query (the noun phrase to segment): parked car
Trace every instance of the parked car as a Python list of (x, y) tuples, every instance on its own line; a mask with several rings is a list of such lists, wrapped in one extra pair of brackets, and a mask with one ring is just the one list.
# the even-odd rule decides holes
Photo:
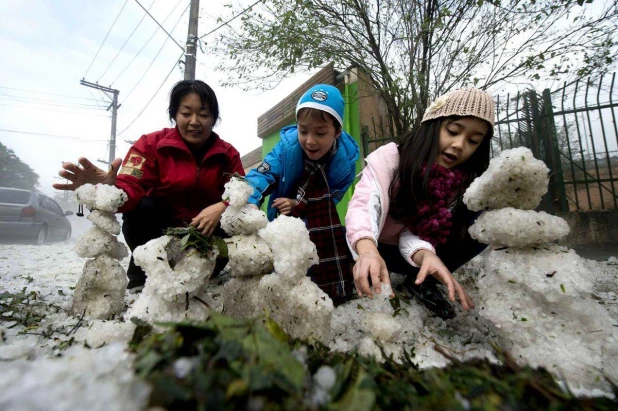
[(29, 190), (0, 187), (0, 238), (7, 239), (28, 239), (39, 246), (47, 241), (65, 241), (71, 237), (71, 225), (66, 216), (74, 214), (70, 211), (64, 212), (54, 200), (35, 190)]

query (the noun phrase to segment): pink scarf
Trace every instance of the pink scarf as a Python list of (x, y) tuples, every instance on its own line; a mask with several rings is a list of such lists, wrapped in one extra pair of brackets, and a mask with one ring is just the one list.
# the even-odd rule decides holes
[[(411, 222), (408, 227), (410, 231), (434, 246), (445, 243), (450, 233), (451, 221), (452, 214), (449, 210), (449, 206), (460, 191), (464, 176), (463, 173), (457, 170), (449, 170), (436, 163), (432, 164), (428, 183), (427, 198), (418, 202), (416, 215)], [(421, 174), (424, 175), (428, 166), (424, 164)]]

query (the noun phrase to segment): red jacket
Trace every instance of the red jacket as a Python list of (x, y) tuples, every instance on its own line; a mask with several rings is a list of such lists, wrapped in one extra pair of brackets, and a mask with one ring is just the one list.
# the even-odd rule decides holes
[(150, 134), (144, 135), (131, 147), (124, 160), (116, 182), (116, 187), (123, 189), (128, 194), (128, 201), (117, 211), (121, 213), (134, 209), (144, 195), (153, 196), (160, 200), (162, 205), (170, 208), (174, 219), (188, 223), (204, 208), (221, 201), (225, 183), (229, 180), (229, 175), (223, 173), (237, 173), (244, 175), (239, 153), (232, 145), (222, 140), (214, 131), (207, 141), (206, 152), (199, 166), (190, 150), (176, 128), (167, 128)]

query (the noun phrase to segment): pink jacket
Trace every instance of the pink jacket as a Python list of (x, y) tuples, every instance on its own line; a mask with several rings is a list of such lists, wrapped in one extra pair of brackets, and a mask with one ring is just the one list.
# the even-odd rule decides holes
[(366, 165), (361, 174), (361, 179), (355, 187), (353, 196), (349, 203), (345, 221), (347, 242), (354, 258), (358, 258), (355, 247), (357, 241), (365, 238), (372, 239), (376, 244), (380, 242), (385, 244), (398, 245), (403, 257), (413, 266), (417, 266), (412, 260), (412, 256), (416, 251), (424, 249), (436, 252), (432, 245), (413, 234), (402, 224), (396, 223), (388, 214), (390, 201), (389, 188), (399, 163), (399, 155), (396, 143), (390, 143), (379, 148), (367, 156)]

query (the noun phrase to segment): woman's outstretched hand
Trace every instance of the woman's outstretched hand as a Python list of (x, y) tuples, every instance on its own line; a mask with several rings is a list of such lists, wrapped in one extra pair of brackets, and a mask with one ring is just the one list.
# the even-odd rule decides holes
[(213, 234), (220, 220), (222, 215), (226, 208), (226, 205), (222, 202), (212, 205), (202, 210), (197, 216), (193, 218), (190, 224), (191, 226), (195, 226), (202, 234), (209, 236)]
[[(390, 280), (389, 273), (384, 260), (380, 255), (372, 240), (362, 239), (356, 243), (356, 249), (360, 257), (356, 261), (353, 270), (354, 283), (359, 297), (361, 297), (365, 294), (371, 298), (373, 296), (369, 282), (369, 278), (371, 278), (371, 284), (378, 295), (381, 291), (381, 281), (390, 285)], [(395, 295), (391, 293), (391, 298)]]
[(70, 181), (70, 184), (62, 184), (56, 183), (52, 185), (55, 189), (62, 190), (75, 190), (81, 186), (88, 183), (92, 184), (96, 184), (100, 183), (110, 185), (114, 185), (116, 181), (117, 173), (122, 163), (122, 159), (118, 158), (113, 161), (109, 171), (105, 171), (91, 163), (87, 158), (83, 157), (78, 159), (78, 164), (67, 162), (62, 164), (63, 169), (59, 173), (60, 176)]
[(451, 273), (438, 256), (432, 252), (427, 250), (420, 250), (414, 254), (413, 259), (416, 264), (420, 265), (420, 269), (415, 284), (419, 285), (425, 280), (428, 275), (432, 275), (448, 288), (448, 297), (450, 301), (455, 302), (455, 294), (458, 297), (464, 310), (468, 311), (474, 307), (474, 303), (459, 282), (453, 277)]

